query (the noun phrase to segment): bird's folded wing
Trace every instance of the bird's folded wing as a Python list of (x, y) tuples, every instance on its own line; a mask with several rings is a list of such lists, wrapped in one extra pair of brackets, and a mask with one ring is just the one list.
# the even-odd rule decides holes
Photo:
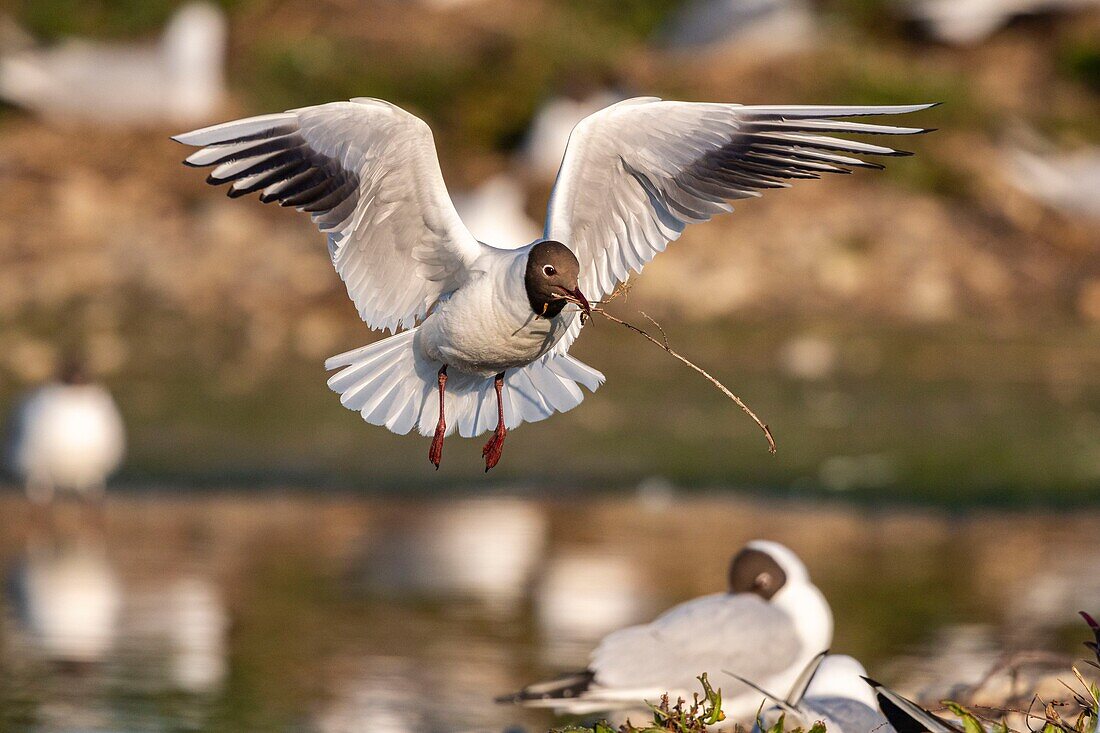
[(365, 98), (310, 107), (226, 123), (175, 136), (180, 143), (203, 147), (184, 161), (191, 166), (214, 166), (207, 180), (212, 184), (231, 183), (227, 195), (235, 197), (259, 191), (261, 202), (275, 201), (305, 211), (328, 239), (331, 258), (363, 320), (373, 327), (393, 330), (414, 325), (440, 297), (460, 287), (482, 247), (462, 224), (448, 194), (441, 173), (430, 129), (422, 120), (387, 102)]
[(723, 675), (726, 670), (765, 686), (770, 678), (793, 665), (801, 651), (792, 620), (780, 610), (755, 596), (717, 594), (681, 604), (650, 624), (627, 628), (607, 636), (593, 652), (590, 665), (598, 685), (611, 688), (651, 689), (660, 693), (674, 690), (693, 691), (698, 689), (697, 677), (706, 671), (712, 683), (728, 691), (727, 698), (748, 691), (747, 687)]
[[(763, 190), (787, 187), (792, 180), (819, 178), (822, 173), (850, 173), (853, 167), (882, 168), (857, 156), (892, 156), (909, 154), (889, 147), (833, 137), (845, 133), (899, 135), (919, 133), (924, 129), (860, 123), (837, 118), (916, 112), (933, 105), (849, 107), (813, 106), (753, 106), (665, 101), (654, 98), (634, 98), (612, 105), (582, 120), (572, 131), (548, 208), (545, 236), (570, 246), (582, 264), (581, 289), (591, 301), (605, 298), (633, 272), (638, 272), (682, 232), (685, 226), (732, 210), (729, 200), (759, 196)], [(564, 353), (580, 328), (576, 321), (556, 348)]]

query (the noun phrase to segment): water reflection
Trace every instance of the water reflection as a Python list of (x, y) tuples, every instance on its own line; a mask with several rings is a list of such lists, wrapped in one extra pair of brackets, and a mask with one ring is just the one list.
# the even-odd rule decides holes
[(25, 554), (16, 564), (10, 580), (10, 596), (17, 620), (15, 648), (36, 656), (62, 669), (73, 669), (103, 663), (115, 645), (122, 602), (122, 590), (115, 572), (107, 559), (102, 541), (89, 532), (70, 537), (34, 536), (28, 542)]
[(227, 646), (228, 614), (219, 591), (208, 578), (198, 575), (184, 575), (153, 586), (131, 595), (124, 632), (131, 655), (140, 658), (143, 654), (149, 657), (145, 662), (146, 684), (170, 691), (178, 691), (193, 694), (213, 694), (219, 690), (227, 671)]
[(509, 498), (483, 498), (441, 503), (427, 508), (395, 527), (390, 528), (368, 555), (366, 573), (368, 584), (373, 589), (393, 595), (410, 594), (423, 597), (462, 598), (475, 599), (498, 609), (511, 610), (522, 600), (545, 547), (547, 525), (541, 509), (531, 503)]
[(228, 671), (228, 612), (220, 591), (210, 579), (190, 572), (184, 557), (176, 557), (176, 567), (150, 574), (151, 567), (122, 558), (101, 506), (65, 501), (48, 508), (34, 507), (25, 517), (23, 547), (7, 557), (3, 656), (0, 663), (8, 674), (0, 696), (0, 721), (27, 715), (36, 730), (134, 730), (160, 726), (165, 718), (202, 722), (208, 717), (199, 696), (217, 696)]
[(565, 666), (571, 665), (583, 667), (595, 642), (611, 631), (642, 621), (655, 610), (648, 607), (643, 581), (635, 564), (625, 556), (606, 553), (606, 548), (592, 547), (587, 552), (571, 549), (549, 561), (536, 589), (534, 599), (539, 630), (546, 646), (546, 660)]
[(1100, 608), (1093, 537), (1096, 515), (1041, 517), (1025, 514), (937, 515), (687, 495), (661, 489), (659, 503), (636, 498), (540, 501), (504, 496), (407, 501), (278, 495), (113, 497), (94, 510), (59, 501), (45, 518), (16, 492), (0, 496), (0, 566), (7, 568), (0, 683), (0, 726), (25, 730), (211, 730), (426, 731), (546, 729), (553, 719), (544, 713), (494, 705), (492, 697), (582, 666), (595, 640), (611, 628), (647, 620), (681, 601), (721, 590), (730, 553), (760, 535), (782, 541), (803, 557), (837, 617), (833, 649), (859, 658), (873, 675), (912, 694), (972, 681), (1004, 653), (1039, 648), (1073, 658), (1083, 638), (1075, 610)]

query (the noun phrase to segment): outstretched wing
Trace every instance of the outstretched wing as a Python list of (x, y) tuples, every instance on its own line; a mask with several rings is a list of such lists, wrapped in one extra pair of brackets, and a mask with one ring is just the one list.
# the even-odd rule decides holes
[[(899, 135), (922, 133), (925, 129), (859, 123), (836, 118), (916, 112), (934, 105), (854, 107), (806, 106), (753, 106), (665, 101), (654, 98), (634, 98), (612, 105), (582, 120), (572, 132), (548, 208), (545, 236), (570, 246), (582, 264), (581, 289), (591, 301), (604, 298), (681, 234), (685, 226), (731, 210), (730, 200), (760, 196), (763, 190), (788, 187), (792, 180), (819, 178), (823, 173), (850, 173), (852, 168), (882, 168), (855, 155), (896, 156), (909, 153), (878, 145), (832, 137), (844, 133)], [(564, 352), (580, 330), (577, 321), (556, 348)]]
[(429, 127), (422, 120), (382, 100), (361, 98), (224, 123), (176, 136), (175, 141), (203, 148), (186, 159), (188, 166), (214, 166), (207, 180), (212, 185), (231, 183), (227, 195), (235, 197), (259, 191), (261, 202), (275, 202), (307, 212), (320, 230), (327, 235), (331, 258), (363, 320), (373, 328), (394, 330), (413, 326), (439, 298), (460, 286), (483, 248), (462, 224), (445, 187)]

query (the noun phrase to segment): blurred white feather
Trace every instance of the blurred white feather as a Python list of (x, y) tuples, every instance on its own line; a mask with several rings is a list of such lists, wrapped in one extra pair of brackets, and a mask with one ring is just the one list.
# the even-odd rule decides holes
[(70, 39), (48, 48), (30, 48), (12, 52), (0, 58), (0, 98), (50, 118), (74, 119), (124, 125), (136, 125), (162, 123), (191, 123), (208, 119), (218, 108), (224, 99), (224, 64), (227, 30), (224, 12), (208, 3), (191, 3), (176, 11), (157, 45), (111, 44)]
[(540, 237), (542, 229), (525, 211), (526, 195), (519, 181), (507, 174), (500, 174), (489, 179), (471, 191), (455, 195), (453, 201), (460, 218), (474, 236), (480, 241), (499, 248), (510, 248), (534, 241)]
[(125, 446), (125, 438), (122, 418), (111, 396), (103, 387), (97, 385), (55, 383), (40, 388), (29, 395), (17, 410), (13, 419), (10, 458), (13, 470), (24, 480), (29, 497), (37, 501), (49, 500), (57, 490), (67, 490), (87, 495), (102, 493), (107, 478), (121, 463)]
[(1100, 7), (1100, 0), (907, 0), (903, 7), (908, 16), (925, 27), (932, 37), (941, 42), (956, 45), (965, 45), (979, 42), (987, 38), (1018, 16), (1046, 13), (1063, 13), (1090, 7)]

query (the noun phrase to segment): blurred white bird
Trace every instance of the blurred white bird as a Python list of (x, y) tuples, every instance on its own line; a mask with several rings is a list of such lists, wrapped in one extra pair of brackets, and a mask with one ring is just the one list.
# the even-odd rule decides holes
[(541, 234), (540, 226), (525, 213), (526, 195), (520, 182), (509, 174), (499, 174), (487, 180), (472, 190), (454, 196), (454, 205), (463, 223), (478, 240), (494, 247), (507, 248), (518, 242), (534, 242)]
[(680, 8), (674, 15), (667, 28), (662, 31), (660, 41), (670, 48), (694, 52), (702, 48), (718, 50), (727, 48), (767, 57), (805, 50), (814, 40), (815, 18), (807, 0), (693, 0)]
[(779, 699), (766, 690), (759, 690), (766, 697), (777, 702), (763, 712), (753, 729), (754, 733), (761, 733), (761, 721), (769, 730), (782, 715), (787, 731), (797, 725), (808, 731), (815, 722), (824, 722), (827, 730), (833, 733), (896, 733), (878, 707), (874, 692), (865, 680), (867, 673), (862, 664), (848, 655), (827, 655), (823, 653), (810, 662), (785, 699)]
[(227, 28), (224, 12), (209, 3), (191, 3), (180, 8), (171, 19), (159, 43), (147, 46), (99, 43), (70, 39), (48, 48), (23, 49), (0, 58), (0, 98), (48, 117), (127, 125), (144, 125), (168, 122), (184, 124), (207, 120), (224, 101), (224, 68)]
[(24, 561), (17, 567), (10, 584), (17, 615), (36, 650), (47, 660), (64, 664), (82, 665), (101, 662), (114, 646), (122, 597), (120, 585), (102, 547), (80, 538), (75, 541), (52, 545), (35, 542), (30, 545)]
[[(572, 714), (645, 709), (645, 702), (656, 702), (662, 694), (690, 699), (698, 684), (696, 677), (705, 671), (713, 681), (726, 669), (770, 689), (790, 689), (811, 659), (832, 642), (833, 620), (828, 602), (810, 580), (805, 565), (791, 550), (775, 542), (757, 541), (748, 543), (731, 561), (728, 592), (705, 596), (676, 606), (651, 623), (622, 629), (605, 637), (592, 654), (587, 670), (555, 680), (534, 685), (498, 700), (533, 707), (546, 707)], [(757, 691), (742, 683), (722, 685), (723, 707), (730, 723), (751, 718), (762, 702)]]
[(990, 36), (1018, 16), (1046, 13), (1063, 13), (1083, 8), (1100, 6), (1100, 0), (907, 0), (904, 5), (907, 14), (914, 20), (923, 25), (936, 40), (953, 45), (966, 45), (979, 42)]
[(584, 118), (623, 99), (622, 95), (608, 89), (603, 89), (578, 97), (564, 95), (551, 98), (540, 106), (533, 117), (519, 151), (519, 159), (534, 176), (549, 180), (555, 177), (561, 165), (572, 129)]
[(1100, 146), (1091, 146), (1074, 152), (1041, 154), (1019, 149), (1009, 151), (1007, 172), (1010, 182), (1018, 189), (1051, 207), (1071, 216), (1083, 216), (1100, 220)]
[(102, 386), (86, 383), (79, 366), (69, 365), (60, 381), (44, 386), (30, 393), (16, 409), (12, 419), (9, 449), (11, 466), (23, 481), (29, 498), (37, 503), (51, 500), (59, 490), (71, 491), (92, 498), (101, 498), (107, 479), (121, 464), (125, 447), (125, 436), (122, 418), (109, 392)]
[(201, 148), (184, 161), (191, 166), (213, 166), (208, 181), (228, 186), (231, 198), (262, 190), (261, 199), (308, 212), (328, 239), (329, 253), (363, 319), (371, 327), (405, 332), (328, 359), (329, 386), (367, 421), (402, 435), (415, 428), (432, 438), (428, 459), (439, 468), (445, 436), (456, 430), (468, 437), (494, 431), (482, 450), (486, 472), (499, 462), (508, 430), (576, 407), (584, 398), (580, 385), (594, 391), (604, 376), (567, 353), (591, 310), (588, 300), (605, 298), (680, 235), (686, 225), (732, 210), (730, 200), (760, 196), (760, 190), (786, 187), (789, 180), (818, 178), (823, 173), (849, 173), (853, 167), (881, 167), (854, 156), (906, 154), (888, 147), (832, 137), (843, 132), (909, 136), (923, 129), (852, 122), (836, 118), (916, 112), (931, 105), (877, 107), (763, 106), (674, 102), (635, 97), (588, 116), (574, 128), (548, 207), (543, 241), (498, 248), (478, 241), (461, 221), (444, 184), (430, 130), (424, 122), (388, 102), (360, 98), (226, 123), (175, 136), (179, 142)]

